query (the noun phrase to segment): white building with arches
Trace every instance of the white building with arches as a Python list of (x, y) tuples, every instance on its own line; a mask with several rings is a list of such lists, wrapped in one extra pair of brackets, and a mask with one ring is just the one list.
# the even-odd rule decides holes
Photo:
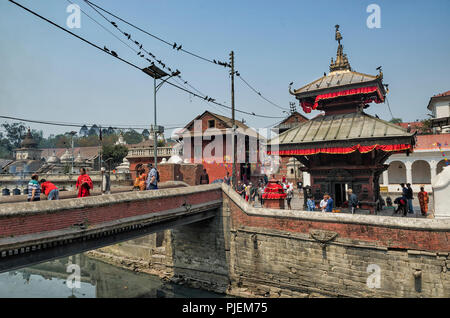
[[(432, 192), (431, 181), (435, 176), (441, 172), (446, 164), (446, 158), (450, 161), (450, 134), (435, 134), (431, 135), (418, 135), (416, 146), (413, 153), (408, 156), (405, 154), (394, 154), (385, 162), (390, 166), (383, 174), (380, 180), (380, 185), (388, 188), (388, 192), (401, 192), (399, 183), (411, 183), (414, 192), (420, 192), (420, 186), (425, 186), (425, 191)], [(436, 145), (441, 144), (441, 149)]]

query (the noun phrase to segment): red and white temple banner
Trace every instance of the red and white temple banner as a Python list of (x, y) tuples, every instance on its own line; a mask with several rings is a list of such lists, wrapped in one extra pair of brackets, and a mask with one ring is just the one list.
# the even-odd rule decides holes
[(307, 101), (301, 100), (300, 104), (303, 109), (304, 113), (309, 113), (313, 110), (315, 110), (318, 106), (319, 101), (327, 99), (337, 98), (338, 97), (355, 95), (362, 94), (370, 94), (376, 92), (378, 96), (374, 98), (370, 98), (363, 102), (366, 103), (373, 102), (378, 103), (382, 103), (384, 100), (383, 96), (377, 86), (371, 86), (369, 87), (364, 87), (352, 89), (345, 90), (341, 91), (318, 95), (316, 96), (314, 104)]
[(370, 152), (374, 150), (379, 150), (387, 152), (393, 152), (402, 151), (410, 149), (412, 150), (412, 145), (404, 144), (382, 145), (378, 145), (362, 146), (359, 144), (354, 146), (348, 147), (334, 147), (322, 148), (298, 149), (273, 151), (268, 151), (268, 155), (289, 155), (287, 156), (296, 155), (313, 155), (322, 153), (329, 154), (348, 154), (357, 151), (361, 153), (366, 153)]

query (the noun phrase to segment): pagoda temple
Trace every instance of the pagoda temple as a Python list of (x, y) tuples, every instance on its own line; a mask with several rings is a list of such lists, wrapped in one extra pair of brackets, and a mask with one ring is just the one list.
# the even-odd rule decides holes
[(289, 89), (290, 93), (296, 97), (305, 113), (309, 113), (313, 110), (324, 111), (324, 116), (318, 116), (280, 134), (269, 142), (267, 154), (285, 157), (295, 157), (304, 165), (303, 169), (311, 175), (311, 192), (315, 200), (319, 201), (326, 192), (334, 199), (336, 208), (345, 206), (347, 199), (347, 190), (351, 188), (358, 196), (362, 209), (373, 211), (380, 209), (380, 198), (379, 179), (382, 172), (388, 168), (385, 162), (392, 153), (412, 152), (415, 142), (415, 135), (398, 126), (369, 115), (364, 112), (370, 103), (384, 103), (386, 92), (380, 67), (378, 75), (370, 75), (357, 72), (351, 68), (347, 55), (343, 53), (342, 36), (336, 24), (336, 40), (338, 44), (336, 59), (331, 61), (330, 73), (294, 91)]

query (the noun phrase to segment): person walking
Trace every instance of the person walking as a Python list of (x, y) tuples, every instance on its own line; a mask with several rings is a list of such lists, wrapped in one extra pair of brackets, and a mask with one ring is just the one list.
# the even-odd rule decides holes
[(38, 176), (37, 174), (33, 174), (28, 184), (28, 192), (27, 201), (29, 202), (40, 201), (40, 195), (41, 191), (40, 186), (38, 180)]
[(261, 207), (265, 206), (264, 205), (263, 195), (264, 193), (264, 182), (265, 181), (261, 180), (259, 185), (258, 192), (259, 199)]
[(325, 212), (325, 211), (327, 204), (327, 195), (326, 193), (323, 197), (323, 198), (320, 203), (319, 206), (321, 210), (321, 212)]
[(206, 169), (205, 170), (204, 168), (203, 173), (200, 177), (200, 183), (201, 185), (205, 184), (209, 184), (209, 176)]
[(59, 200), (59, 189), (52, 183), (43, 179), (40, 182), (41, 189), (41, 193), (42, 193), (46, 196), (48, 200)]
[(407, 212), (407, 200), (405, 195), (403, 194), (402, 196), (395, 199), (393, 203), (397, 204), (397, 208), (395, 210), (393, 214), (400, 212), (404, 215), (402, 216), (406, 216)]
[(420, 191), (418, 194), (418, 199), (420, 204), (421, 212), (422, 215), (425, 216), (427, 215), (428, 210), (429, 196), (427, 192), (425, 191), (423, 185), (421, 188), (420, 186)]
[(312, 197), (308, 197), (307, 202), (307, 210), (310, 211), (315, 211), (315, 202)]
[(224, 183), (228, 185), (232, 184), (231, 183), (231, 179), (228, 171), (227, 170), (226, 175), (224, 178)]
[(156, 168), (153, 167), (152, 163), (149, 163), (148, 165), (149, 171), (150, 169), (148, 176), (147, 175), (146, 188), (148, 190), (156, 190), (158, 189), (159, 175), (159, 174)]
[(103, 166), (101, 169), (102, 181), (102, 195), (109, 194), (111, 194), (111, 189), (110, 176), (107, 172), (106, 174), (106, 170)]
[(139, 171), (139, 175), (138, 180), (139, 180), (138, 184), (140, 192), (141, 191), (145, 191), (146, 189), (146, 182), (148, 177), (148, 173), (147, 175), (145, 168), (144, 168)]
[(90, 177), (89, 177), (85, 168), (80, 168), (80, 175), (77, 180), (76, 185), (76, 187), (78, 191), (78, 198), (86, 197), (90, 196), (90, 190), (92, 190), (94, 186), (92, 181)]
[(291, 211), (291, 203), (293, 196), (293, 189), (292, 185), (288, 184), (287, 186), (286, 184), (286, 199), (289, 211), (290, 209)]
[(358, 197), (354, 194), (352, 189), (348, 189), (349, 201), (349, 205), (351, 209), (351, 213), (354, 214), (358, 205)]
[(406, 194), (408, 210), (408, 213), (413, 214), (414, 214), (413, 201), (413, 191), (410, 183), (407, 183)]
[(251, 183), (245, 186), (245, 199), (248, 203), (249, 202), (250, 196)]
[(327, 195), (327, 201), (326, 205), (325, 212), (333, 212), (334, 202), (330, 195)]

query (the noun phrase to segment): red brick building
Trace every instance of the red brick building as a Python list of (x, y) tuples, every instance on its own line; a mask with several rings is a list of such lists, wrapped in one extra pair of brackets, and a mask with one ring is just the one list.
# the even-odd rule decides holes
[[(183, 154), (183, 158), (188, 160), (192, 163), (202, 163), (209, 176), (210, 183), (216, 180), (224, 178), (228, 172), (232, 176), (232, 162), (233, 158), (232, 145), (232, 119), (225, 116), (206, 111), (200, 115), (186, 125), (183, 131), (178, 134), (184, 143)], [(236, 172), (237, 180), (249, 180), (256, 181), (262, 177), (261, 172), (261, 162), (259, 156), (260, 141), (266, 142), (264, 138), (255, 131), (240, 121), (236, 120), (237, 157)]]

